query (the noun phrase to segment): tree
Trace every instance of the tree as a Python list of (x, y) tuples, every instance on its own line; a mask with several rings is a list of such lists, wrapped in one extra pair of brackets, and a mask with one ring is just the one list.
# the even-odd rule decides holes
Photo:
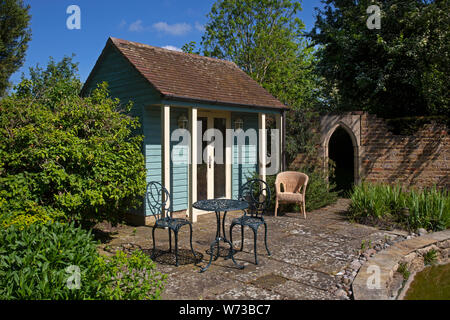
[(0, 224), (4, 226), (13, 225), (27, 225), (39, 221), (70, 221), (85, 222), (106, 220), (115, 223), (121, 221), (125, 213), (140, 204), (139, 197), (145, 193), (145, 179), (146, 173), (142, 151), (142, 137), (133, 135), (134, 130), (139, 126), (139, 121), (127, 115), (131, 105), (122, 108), (119, 100), (110, 99), (106, 84), (99, 85), (90, 97), (83, 98), (79, 96), (81, 83), (76, 74), (78, 66), (67, 57), (57, 63), (51, 59), (46, 69), (30, 68), (30, 79), (23, 78), (14, 93), (0, 101)]
[[(449, 0), (380, 0), (376, 1), (362, 0), (357, 2), (348, 0), (322, 0), (325, 9), (319, 11), (315, 26), (310, 35), (315, 45), (319, 46), (317, 71), (325, 80), (325, 104), (328, 109), (337, 111), (364, 110), (388, 118), (424, 115), (450, 115), (449, 101), (450, 65), (449, 49), (450, 43), (450, 17), (448, 13), (450, 9)], [(366, 24), (370, 16), (366, 9), (375, 4), (381, 9), (381, 29), (369, 29)]]
[(199, 54), (199, 52), (196, 52), (194, 51), (196, 47), (196, 43), (195, 41), (191, 41), (182, 46), (181, 50), (186, 53), (188, 53), (195, 54), (193, 53)]
[[(317, 156), (316, 144), (318, 141), (317, 118), (322, 99), (320, 87), (322, 79), (313, 72), (316, 63), (315, 48), (305, 41), (303, 34), (304, 25), (297, 15), (301, 8), (300, 2), (287, 0), (218, 0), (213, 6), (208, 16), (209, 20), (205, 27), (205, 34), (202, 38), (201, 46), (205, 55), (233, 61), (242, 69), (274, 96), (290, 108), (286, 115), (286, 161), (289, 166), (300, 152), (304, 153), (310, 160)], [(311, 192), (318, 195), (311, 208), (317, 208), (335, 201), (337, 195), (330, 191), (330, 186), (323, 175), (322, 167), (317, 165), (317, 161), (312, 161), (305, 166), (299, 167), (290, 166), (294, 170), (302, 170), (310, 175)], [(267, 181), (272, 188), (275, 177), (270, 175)], [(267, 128), (274, 128), (269, 117)], [(187, 44), (186, 49), (190, 48)]]
[(4, 95), (9, 86), (9, 77), (21, 67), (24, 61), (25, 53), (28, 47), (28, 43), (31, 38), (31, 31), (29, 27), (30, 22), (29, 5), (25, 6), (22, 0), (2, 0), (0, 3), (0, 98)]
[(202, 38), (201, 46), (205, 55), (233, 61), (256, 81), (282, 102), (291, 108), (287, 115), (287, 163), (291, 162), (299, 152), (304, 152), (313, 150), (314, 140), (311, 119), (316, 113), (320, 82), (313, 72), (313, 67), (316, 61), (313, 48), (302, 37), (304, 25), (297, 15), (301, 8), (300, 2), (285, 0), (253, 0), (249, 1), (241, 0), (218, 0), (213, 6), (208, 16), (209, 20), (205, 27), (205, 34)]
[(229, 60), (234, 62), (259, 83), (265, 83), (268, 78), (269, 69), (295, 57), (294, 53), (298, 47), (298, 40), (304, 26), (300, 19), (296, 15), (301, 9), (300, 3), (287, 0), (220, 0), (213, 4), (211, 11), (208, 15), (209, 21), (205, 27), (205, 34), (202, 38), (201, 46), (205, 55)]

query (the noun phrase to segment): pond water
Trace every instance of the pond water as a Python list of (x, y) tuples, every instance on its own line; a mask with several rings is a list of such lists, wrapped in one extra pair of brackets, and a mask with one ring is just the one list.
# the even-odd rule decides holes
[(450, 264), (445, 265), (439, 265), (425, 268), (424, 270), (416, 274), (403, 300), (450, 300)]

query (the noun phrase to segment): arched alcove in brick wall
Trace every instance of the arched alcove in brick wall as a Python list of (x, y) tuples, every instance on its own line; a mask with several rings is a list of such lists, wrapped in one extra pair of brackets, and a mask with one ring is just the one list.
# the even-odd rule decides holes
[(330, 137), (328, 144), (328, 155), (329, 161), (333, 163), (334, 167), (334, 174), (329, 176), (329, 181), (334, 184), (341, 195), (344, 195), (351, 190), (355, 182), (355, 162), (354, 155), (355, 151), (354, 144), (355, 143), (347, 129), (345, 129), (340, 124), (334, 131)]
[[(328, 174), (328, 167), (330, 156), (330, 143), (338, 143), (337, 140), (335, 142), (332, 138), (336, 131), (345, 131), (349, 138), (350, 138), (353, 149), (353, 183), (356, 184), (360, 183), (361, 151), (361, 118), (362, 112), (355, 112), (351, 113), (348, 113), (337, 115), (332, 114), (323, 116), (320, 123), (321, 131), (320, 154), (325, 172)], [(345, 152), (346, 145), (342, 145), (342, 151)], [(335, 148), (339, 146), (331, 146)], [(342, 136), (342, 133), (338, 134)]]
[(448, 133), (448, 127), (444, 124), (433, 121), (419, 128), (413, 134), (403, 135), (393, 133), (385, 120), (364, 112), (347, 112), (349, 113), (323, 115), (320, 121), (320, 138), (319, 155), (324, 171), (328, 173), (329, 151), (330, 140), (335, 132), (339, 128), (345, 131), (349, 136), (353, 144), (354, 183), (358, 184), (363, 180), (375, 183), (400, 184), (406, 188), (413, 187), (423, 188), (435, 185), (440, 188), (450, 188), (450, 137)]

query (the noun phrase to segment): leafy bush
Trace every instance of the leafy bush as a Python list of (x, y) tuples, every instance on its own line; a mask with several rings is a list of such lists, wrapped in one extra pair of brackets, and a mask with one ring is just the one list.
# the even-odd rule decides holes
[(119, 101), (110, 98), (105, 84), (99, 86), (90, 97), (82, 98), (78, 96), (81, 85), (75, 75), (76, 65), (72, 64), (70, 58), (65, 58), (61, 63), (50, 62), (46, 70), (31, 69), (31, 79), (23, 79), (17, 88), (17, 92), (0, 101), (0, 225), (6, 227), (12, 224), (26, 226), (38, 221), (44, 223), (50, 221), (100, 221), (107, 220), (114, 223), (120, 221), (124, 213), (139, 204), (139, 196), (145, 192), (145, 168), (143, 155), (141, 150), (142, 136), (132, 136), (139, 125), (138, 120), (125, 115), (131, 109), (130, 104), (123, 111)]
[[(80, 299), (94, 297), (98, 288), (98, 281), (93, 281), (98, 273), (96, 269), (98, 265), (95, 242), (93, 242), (90, 233), (70, 225), (56, 223), (52, 224), (34, 224), (19, 231), (16, 226), (12, 226), (0, 233), (0, 298), (5, 299)], [(81, 290), (69, 290), (66, 283), (70, 275), (64, 270), (73, 264), (80, 268), (82, 283)]]
[(423, 127), (427, 124), (434, 122), (440, 124), (445, 125), (450, 128), (450, 117), (446, 116), (429, 116), (425, 117), (424, 116), (420, 117), (406, 117), (390, 119), (386, 119), (389, 128), (394, 134), (401, 135), (413, 135)]
[(135, 250), (129, 257), (122, 251), (117, 251), (116, 255), (110, 258), (106, 258), (102, 257), (101, 262), (101, 268), (103, 271), (101, 278), (102, 283), (106, 284), (103, 292), (101, 298), (107, 299), (124, 300), (124, 299), (139, 300), (146, 299), (151, 300), (155, 300), (159, 299), (163, 289), (166, 276), (156, 271), (156, 266), (146, 254), (139, 250)]
[[(448, 190), (439, 190), (435, 187), (430, 188), (419, 191), (415, 190), (405, 191), (398, 185), (395, 186), (363, 183), (354, 187), (351, 198), (352, 202), (349, 209), (349, 213), (351, 217), (359, 221), (363, 220), (367, 217), (394, 222), (402, 225), (406, 228), (425, 228), (429, 230), (442, 230), (450, 227), (450, 196)], [(402, 213), (407, 208), (408, 214)]]
[[(155, 270), (155, 265), (150, 258), (141, 252), (134, 252), (129, 258), (122, 252), (118, 252), (116, 256), (108, 258), (99, 255), (96, 248), (96, 243), (90, 233), (71, 224), (55, 223), (33, 224), (20, 230), (14, 225), (0, 232), (0, 299), (152, 299), (158, 299), (163, 287), (165, 276)], [(76, 285), (73, 270), (67, 268), (75, 265), (80, 273), (79, 289), (71, 288), (68, 284)]]
[(306, 210), (309, 211), (315, 210), (334, 203), (337, 201), (337, 192), (331, 191), (336, 187), (327, 181), (325, 174), (319, 171), (320, 169), (312, 171), (305, 169), (303, 172), (309, 176), (309, 180), (308, 185), (306, 191)]

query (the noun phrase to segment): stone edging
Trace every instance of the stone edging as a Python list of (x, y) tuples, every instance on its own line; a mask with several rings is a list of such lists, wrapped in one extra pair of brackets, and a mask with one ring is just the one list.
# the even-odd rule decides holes
[[(392, 290), (391, 285), (393, 280), (394, 274), (398, 267), (400, 262), (404, 260), (406, 256), (410, 256), (421, 249), (434, 247), (443, 248), (444, 259), (448, 261), (448, 256), (450, 240), (450, 229), (444, 231), (427, 234), (422, 236), (396, 243), (387, 249), (376, 254), (372, 257), (360, 268), (358, 273), (352, 284), (353, 294), (355, 300), (388, 300), (392, 299)], [(375, 288), (376, 281), (374, 282), (376, 276), (379, 276), (379, 287)]]

